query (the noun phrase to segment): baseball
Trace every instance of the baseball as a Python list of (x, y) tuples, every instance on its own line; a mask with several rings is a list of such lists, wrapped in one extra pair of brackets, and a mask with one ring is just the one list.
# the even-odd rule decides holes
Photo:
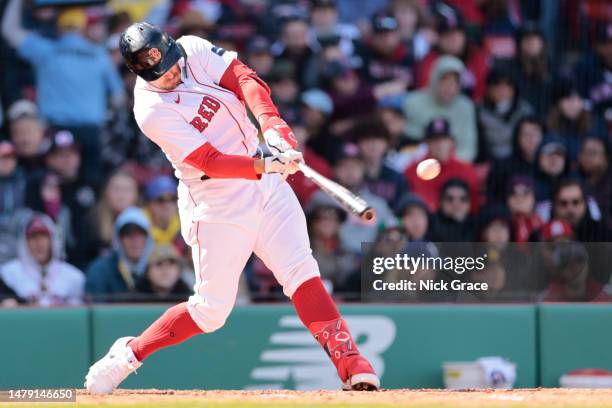
[(440, 163), (435, 159), (432, 158), (421, 161), (418, 165), (416, 171), (418, 177), (424, 180), (432, 180), (440, 174), (441, 168)]

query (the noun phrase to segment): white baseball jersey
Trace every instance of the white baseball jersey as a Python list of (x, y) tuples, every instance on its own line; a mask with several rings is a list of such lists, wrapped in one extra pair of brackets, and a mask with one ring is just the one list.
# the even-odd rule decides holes
[(207, 142), (224, 154), (251, 156), (255, 154), (258, 144), (257, 130), (248, 118), (246, 106), (233, 92), (218, 85), (227, 67), (237, 56), (236, 52), (228, 51), (214, 46), (206, 40), (195, 36), (183, 36), (176, 41), (183, 47), (187, 55), (187, 63), (182, 58), (179, 62), (182, 70), (186, 71), (187, 76), (178, 87), (170, 91), (159, 89), (138, 77), (134, 91), (134, 112), (136, 120), (142, 131), (162, 149), (174, 167), (176, 177), (185, 181), (199, 179), (204, 173), (200, 170), (184, 163), (184, 159), (195, 150)]

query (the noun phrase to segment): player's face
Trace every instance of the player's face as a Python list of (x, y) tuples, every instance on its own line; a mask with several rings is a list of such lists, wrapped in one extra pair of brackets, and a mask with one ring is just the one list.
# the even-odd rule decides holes
[(149, 82), (154, 86), (161, 89), (167, 90), (171, 90), (176, 88), (181, 82), (181, 75), (180, 69), (178, 63), (177, 63), (159, 78), (156, 80)]

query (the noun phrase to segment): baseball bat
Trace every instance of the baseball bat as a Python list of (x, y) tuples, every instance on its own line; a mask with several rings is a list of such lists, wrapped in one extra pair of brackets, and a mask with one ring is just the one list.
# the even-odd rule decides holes
[(304, 175), (306, 177), (316, 184), (342, 206), (344, 209), (357, 215), (362, 219), (368, 221), (374, 219), (376, 212), (365, 200), (349, 191), (348, 189), (322, 175), (301, 161), (298, 166)]

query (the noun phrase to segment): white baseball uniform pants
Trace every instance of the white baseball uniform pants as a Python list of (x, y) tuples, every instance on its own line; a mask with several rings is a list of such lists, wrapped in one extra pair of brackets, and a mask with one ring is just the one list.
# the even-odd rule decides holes
[(303, 282), (314, 277), (320, 276), (317, 263), (313, 257), (309, 241), (304, 213), (293, 191), (280, 175), (264, 175), (261, 180), (229, 179), (211, 179), (204, 181), (179, 182), (179, 210), (183, 237), (191, 247), (196, 278), (193, 295), (189, 298), (188, 309), (196, 324), (207, 334), (223, 326), (235, 303), (240, 275), (253, 251), (272, 272), (283, 287), (283, 291), (289, 298)]

